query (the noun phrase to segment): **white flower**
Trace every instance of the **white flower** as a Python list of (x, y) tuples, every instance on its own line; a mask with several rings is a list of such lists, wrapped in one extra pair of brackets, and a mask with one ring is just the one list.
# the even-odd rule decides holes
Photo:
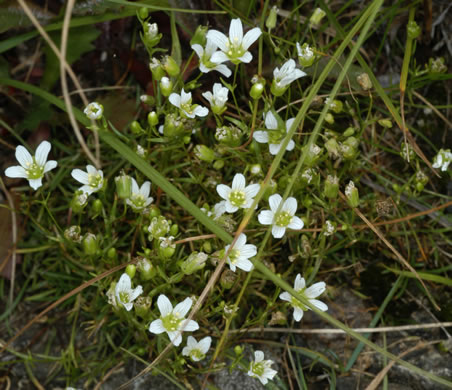
[(280, 69), (276, 67), (273, 72), (274, 78), (275, 83), (277, 88), (284, 88), (297, 79), (301, 77), (306, 76), (306, 73), (296, 68), (296, 64), (293, 59), (289, 59), (286, 63), (284, 63)]
[(269, 367), (273, 364), (273, 360), (264, 360), (264, 353), (261, 351), (254, 351), (255, 361), (250, 362), (250, 366), (247, 375), (251, 377), (259, 379), (259, 380), (263, 385), (267, 384), (268, 380), (272, 380), (277, 373), (277, 371)]
[(270, 210), (264, 210), (259, 213), (258, 218), (259, 222), (264, 225), (273, 225), (272, 230), (272, 234), (274, 238), (281, 238), (285, 233), (286, 228), (297, 230), (302, 229), (304, 225), (303, 221), (298, 217), (294, 216), (297, 209), (297, 200), (292, 197), (287, 198), (284, 202), (279, 211), (277, 211), (282, 201), (282, 197), (278, 194), (274, 194), (269, 197)]
[(450, 150), (451, 149), (443, 150), (445, 149), (440, 149), (438, 153), (434, 158), (432, 167), (435, 168), (441, 168), (441, 171), (445, 171), (447, 170), (449, 165), (452, 161), (452, 154)]
[(213, 112), (216, 114), (222, 114), (226, 108), (225, 105), (228, 99), (228, 94), (229, 90), (225, 87), (224, 87), (219, 83), (215, 83), (213, 86), (213, 93), (209, 91), (202, 93), (202, 95), (209, 103)]
[(100, 190), (103, 186), (104, 183), (102, 170), (97, 170), (93, 165), (86, 165), (87, 173), (79, 169), (72, 169), (71, 175), (74, 179), (83, 184), (85, 184), (79, 189), (89, 195)]
[(21, 166), (14, 166), (10, 167), (5, 170), (5, 176), (12, 178), (25, 178), (29, 181), (29, 185), (35, 190), (42, 186), (42, 179), (47, 172), (57, 167), (57, 161), (52, 160), (46, 161), (52, 145), (47, 141), (43, 141), (37, 148), (34, 157), (29, 153), (25, 147), (20, 145), (16, 147), (15, 157)]
[(115, 292), (116, 304), (121, 304), (127, 311), (131, 310), (133, 306), (133, 302), (138, 296), (142, 294), (143, 290), (141, 284), (134, 289), (131, 288), (131, 279), (127, 273), (123, 273), (115, 287)]
[(197, 322), (192, 320), (185, 320), (185, 316), (191, 308), (193, 302), (191, 298), (187, 298), (182, 302), (173, 307), (169, 299), (164, 295), (162, 294), (158, 297), (157, 304), (161, 314), (161, 317), (150, 324), (149, 331), (155, 334), (167, 333), (171, 341), (175, 346), (179, 346), (182, 341), (182, 337), (181, 335), (182, 331), (194, 331), (199, 329), (199, 326)]
[(208, 114), (208, 109), (204, 107), (197, 105), (192, 105), (192, 93), (186, 93), (183, 88), (180, 95), (172, 92), (169, 97), (169, 101), (175, 106), (181, 110), (183, 114), (189, 118), (195, 118), (195, 116), (203, 117)]
[(92, 120), (96, 120), (101, 118), (103, 114), (103, 106), (100, 104), (96, 102), (90, 102), (86, 107), (84, 111), (84, 113), (88, 118)]
[(215, 52), (218, 46), (211, 40), (207, 38), (206, 47), (204, 48), (198, 44), (194, 44), (191, 46), (198, 56), (200, 60), (199, 68), (202, 73), (207, 73), (213, 70), (218, 71), (226, 77), (230, 77), (232, 73), (230, 69), (226, 65), (219, 63), (215, 63), (211, 61), (211, 57)]
[[(246, 244), (247, 239), (246, 235), (242, 233), (238, 238), (231, 250), (226, 260), (229, 265), (231, 270), (235, 272), (237, 267), (247, 272), (251, 271), (253, 267), (252, 262), (248, 259), (256, 255), (257, 249), (255, 245), (250, 244)], [(231, 245), (227, 245), (224, 250), (226, 253)]]
[(215, 63), (221, 63), (229, 60), (235, 64), (237, 64), (241, 62), (248, 63), (252, 60), (252, 56), (248, 49), (260, 36), (262, 32), (257, 26), (249, 31), (243, 37), (243, 28), (241, 20), (238, 18), (231, 20), (229, 32), (229, 37), (217, 30), (209, 30), (206, 37), (212, 41), (219, 47), (221, 51), (216, 52), (212, 55), (210, 60)]
[[(317, 308), (322, 311), (328, 310), (328, 306), (324, 303), (316, 299), (319, 296), (325, 291), (326, 287), (325, 282), (319, 282), (314, 284), (308, 288), (306, 288), (306, 283), (304, 278), (302, 278), (300, 274), (297, 274), (294, 284), (294, 290), (304, 297), (313, 305)], [(301, 320), (305, 311), (310, 310), (309, 307), (306, 306), (300, 301), (287, 292), (284, 292), (280, 294), (279, 298), (290, 303), (294, 309), (294, 318), (297, 322)]]
[(194, 361), (199, 361), (205, 358), (205, 355), (210, 348), (212, 339), (208, 336), (204, 338), (197, 342), (195, 338), (189, 335), (187, 341), (187, 346), (183, 348), (182, 353), (183, 356), (188, 356)]
[(149, 196), (150, 194), (151, 184), (149, 181), (145, 181), (140, 188), (134, 178), (132, 178), (132, 193), (130, 197), (126, 200), (126, 204), (132, 207), (134, 211), (140, 211), (147, 207), (153, 202), (153, 198)]
[(259, 191), (261, 185), (257, 184), (251, 184), (245, 187), (245, 177), (241, 174), (236, 174), (233, 179), (232, 188), (226, 185), (222, 184), (218, 184), (216, 188), (218, 193), (225, 201), (225, 211), (229, 213), (234, 213), (240, 208), (246, 209), (251, 207), (255, 197)]
[(308, 45), (303, 45), (303, 48), (297, 41), (296, 45), (298, 56), (307, 61), (310, 61), (314, 56), (314, 52), (310, 46)]
[[(276, 155), (279, 151), (286, 135), (292, 125), (295, 118), (291, 118), (286, 121), (286, 129), (278, 129), (278, 123), (276, 118), (272, 112), (269, 110), (265, 116), (265, 122), (266, 128), (271, 131), (254, 131), (253, 137), (257, 142), (262, 143), (269, 143), (269, 150), (272, 155)], [(295, 142), (292, 140), (290, 140), (286, 148), (287, 152), (293, 150), (295, 146)]]

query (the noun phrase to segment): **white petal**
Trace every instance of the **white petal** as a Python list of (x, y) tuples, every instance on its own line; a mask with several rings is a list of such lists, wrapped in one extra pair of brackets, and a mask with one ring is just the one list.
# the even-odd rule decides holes
[(158, 320), (155, 320), (150, 324), (149, 329), (150, 332), (156, 334), (160, 334), (166, 331), (166, 330), (163, 325), (163, 323), (161, 319), (156, 319)]
[(326, 311), (328, 310), (328, 306), (324, 303), (316, 299), (310, 299), (309, 302), (315, 306), (317, 308), (322, 311)]
[(207, 116), (209, 112), (207, 108), (202, 106), (196, 106), (194, 110), (193, 109), (193, 114), (196, 116), (202, 117)]
[(290, 215), (294, 215), (296, 213), (297, 209), (297, 201), (295, 198), (291, 197), (290, 197), (286, 199), (281, 209), (282, 211), (286, 211), (289, 212)]
[(279, 297), (280, 299), (288, 302), (291, 302), (292, 298), (291, 294), (287, 292), (284, 292), (279, 295)]
[(193, 336), (188, 336), (187, 341), (187, 346), (192, 348), (197, 346), (198, 344), (196, 340)]
[(180, 103), (182, 104), (186, 104), (190, 102), (192, 98), (192, 96), (191, 92), (188, 92), (188, 93), (184, 91), (184, 88), (182, 88), (180, 98)]
[(199, 326), (197, 322), (193, 320), (186, 320), (184, 324), (183, 322), (183, 327), (180, 328), (184, 330), (185, 331), (195, 331), (199, 329)]
[(229, 200), (227, 200), (224, 205), (226, 213), (235, 213), (238, 209), (238, 207), (231, 204)]
[(301, 274), (297, 274), (294, 284), (294, 290), (299, 291), (300, 291), (305, 288), (306, 284), (305, 280), (302, 276), (301, 278)]
[(183, 317), (187, 314), (191, 307), (193, 302), (192, 299), (187, 297), (185, 300), (175, 306), (174, 311), (174, 313), (179, 313), (180, 316)]
[(209, 350), (211, 345), (212, 339), (210, 336), (207, 336), (199, 341), (198, 346), (198, 347), (201, 351), (201, 352), (205, 354)]
[(325, 290), (326, 288), (326, 284), (323, 282), (319, 282), (314, 284), (305, 290), (305, 292), (304, 292), (307, 298), (316, 298), (322, 294)]
[(210, 59), (211, 62), (218, 64), (220, 64), (224, 62), (229, 61), (229, 57), (223, 52), (222, 51), (218, 51), (214, 53), (213, 54)]
[(237, 44), (241, 44), (243, 37), (243, 28), (241, 20), (239, 18), (231, 20), (229, 32), (229, 38), (230, 42), (234, 45)]
[(242, 43), (242, 48), (246, 50), (259, 38), (262, 33), (260, 29), (261, 28), (255, 27), (247, 32), (243, 38)]
[(130, 300), (132, 301), (134, 300), (143, 293), (143, 289), (141, 285), (139, 285), (134, 289), (133, 289), (130, 296)]
[(299, 307), (295, 307), (294, 309), (294, 313), (293, 313), (295, 321), (298, 322), (301, 320), (304, 314), (304, 311), (300, 308)]
[(71, 175), (74, 179), (83, 184), (89, 184), (88, 177), (88, 173), (83, 171), (80, 169), (73, 169), (71, 173)]
[(304, 227), (304, 223), (303, 222), (299, 217), (295, 216), (293, 216), (291, 222), (286, 226), (290, 229), (295, 230), (300, 230)]
[(248, 52), (246, 52), (240, 57), (238, 57), (239, 60), (244, 63), (247, 63), (251, 62), (252, 58), (253, 58), (251, 53), (247, 51)]
[(232, 190), (242, 190), (244, 189), (246, 184), (244, 175), (239, 173), (234, 176), (232, 184)]
[(227, 66), (222, 64), (219, 64), (212, 69), (216, 70), (222, 74), (226, 77), (230, 77), (232, 73), (232, 72)]
[(208, 91), (203, 93), (202, 92), (202, 96), (210, 103), (211, 106), (213, 101), (213, 96), (212, 92)]
[(42, 186), (42, 178), (37, 178), (39, 179), (29, 179), (29, 183), (30, 187), (31, 187), (35, 190)]
[(176, 332), (167, 332), (169, 337), (171, 341), (175, 346), (179, 346), (180, 345), (182, 341), (182, 337), (180, 332), (178, 331), (174, 331)]
[(256, 255), (257, 253), (257, 248), (255, 245), (251, 244), (246, 244), (248, 245), (244, 245), (240, 252), (240, 256), (242, 257), (242, 256), (246, 258), (250, 258)]
[(21, 166), (13, 166), (11, 167), (10, 167), (5, 170), (5, 174), (7, 177), (14, 178), (26, 178), (28, 177), (27, 173), (23, 167)]
[(266, 131), (256, 131), (253, 133), (253, 137), (257, 142), (262, 143), (268, 143), (269, 139), (268, 134)]
[(269, 144), (269, 150), (270, 154), (275, 155), (277, 155), (281, 148), (281, 144)]
[(85, 185), (81, 187), (80, 186), (79, 191), (83, 191), (82, 192), (87, 194), (88, 195), (89, 195), (96, 191), (89, 185)]
[(281, 227), (274, 225), (272, 228), (272, 234), (274, 238), (282, 238), (284, 236), (286, 228), (285, 227)]
[(201, 59), (204, 53), (204, 50), (201, 45), (197, 44), (193, 44), (191, 47), (196, 53), (200, 59)]
[(241, 233), (237, 239), (237, 241), (235, 243), (233, 248), (236, 249), (241, 250), (244, 245), (246, 244), (247, 238), (245, 234)]
[(286, 151), (290, 151), (294, 149), (295, 145), (295, 142), (292, 140), (290, 140), (286, 148)]
[(20, 145), (16, 147), (16, 149), (15, 156), (17, 160), (22, 167), (26, 168), (30, 165), (33, 164), (33, 159), (31, 155), (25, 147), (21, 145)]
[(236, 266), (246, 272), (250, 272), (251, 271), (253, 267), (253, 263), (250, 261), (246, 259), (238, 259), (235, 264)]
[(227, 200), (232, 189), (226, 185), (222, 184), (218, 184), (216, 188), (217, 192), (220, 196), (222, 198), (226, 200)]
[(274, 214), (272, 211), (268, 210), (264, 210), (259, 213), (258, 218), (259, 223), (260, 223), (263, 225), (271, 225), (273, 222), (273, 218)]
[(258, 363), (264, 360), (264, 353), (262, 351), (258, 350), (254, 352), (255, 360), (256, 363)]
[(139, 191), (141, 195), (142, 195), (146, 198), (148, 198), (150, 193), (151, 186), (151, 182), (149, 181), (145, 181), (142, 185)]
[(286, 131), (288, 132), (290, 129), (292, 125), (295, 120), (295, 118), (291, 118), (287, 120), (286, 123)]
[[(98, 170), (92, 165), (87, 165), (86, 168), (87, 169), (87, 173), (92, 175), (96, 175), (98, 174)], [(99, 172), (101, 172), (100, 170)]]
[(225, 34), (221, 33), (220, 31), (214, 30), (209, 30), (206, 35), (207, 41), (208, 42), (209, 40), (217, 46), (223, 51), (227, 51), (228, 49), (226, 45), (228, 41), (228, 39)]
[(230, 267), (231, 271), (236, 272), (236, 265), (232, 263), (231, 262), (229, 258), (227, 258), (227, 262)]
[(133, 178), (131, 178), (132, 184), (132, 193), (135, 194), (139, 193), (139, 187), (135, 179)]
[(269, 197), (269, 202), (270, 208), (273, 213), (275, 213), (278, 209), (282, 200), (282, 197), (278, 194), (274, 194)]
[[(206, 41), (206, 45), (204, 50), (207, 57), (210, 58), (215, 51), (216, 51), (218, 47), (212, 40), (207, 37)], [(215, 31), (217, 30), (213, 30), (211, 31)]]
[(271, 111), (268, 111), (265, 117), (265, 124), (267, 129), (269, 129), (274, 130), (278, 128), (278, 126), (276, 118), (274, 115)]
[(35, 159), (38, 165), (40, 166), (44, 166), (44, 165), (47, 160), (48, 155), (51, 149), (51, 144), (47, 141), (42, 141), (36, 150), (35, 155)]
[(260, 189), (260, 185), (258, 184), (250, 184), (244, 189), (245, 193), (248, 198), (252, 198), (256, 196)]
[(126, 291), (131, 289), (131, 280), (128, 274), (124, 273), (123, 273), (120, 278), (116, 285), (115, 290), (116, 293), (118, 293), (122, 291)]
[(164, 317), (171, 313), (173, 310), (172, 304), (171, 303), (169, 299), (163, 294), (162, 294), (158, 297), (157, 304), (162, 317)]
[(51, 161), (46, 162), (44, 166), (44, 170), (43, 173), (46, 173), (53, 169), (57, 167), (58, 164), (57, 161), (53, 160), (49, 160)]
[(181, 96), (175, 93), (173, 93), (169, 96), (169, 100), (171, 104), (179, 108), (180, 108), (181, 102)]

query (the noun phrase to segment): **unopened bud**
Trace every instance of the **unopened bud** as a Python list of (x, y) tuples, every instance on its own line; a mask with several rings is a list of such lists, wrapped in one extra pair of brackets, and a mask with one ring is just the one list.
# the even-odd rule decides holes
[(151, 262), (151, 261), (145, 258), (141, 258), (137, 263), (137, 268), (140, 274), (141, 279), (145, 281), (151, 280), (151, 279), (156, 275), (157, 271)]
[(206, 42), (206, 36), (208, 29), (208, 27), (199, 25), (196, 30), (191, 40), (190, 41), (190, 46), (195, 45), (193, 44), (198, 44), (203, 47), (205, 46)]
[(160, 85), (161, 91), (163, 96), (167, 97), (168, 96), (172, 93), (173, 85), (172, 81), (167, 77), (165, 75), (160, 81)]
[(124, 200), (130, 198), (132, 194), (132, 178), (124, 173), (123, 173), (119, 176), (115, 177), (116, 192), (119, 198)]
[(415, 39), (420, 35), (421, 31), (421, 30), (418, 24), (414, 21), (409, 21), (407, 25), (407, 33), (409, 38), (411, 39)]
[(161, 63), (158, 59), (154, 58), (152, 58), (149, 66), (152, 73), (154, 79), (158, 81), (160, 81), (162, 77), (166, 76), (165, 75), (165, 71)]
[(174, 77), (178, 76), (180, 74), (180, 70), (179, 66), (176, 62), (172, 56), (165, 56), (163, 60), (162, 65), (165, 70), (168, 74), (169, 76)]
[(159, 120), (158, 117), (157, 113), (154, 111), (150, 111), (147, 118), (149, 126), (155, 126), (157, 125)]
[(339, 181), (337, 177), (336, 176), (328, 175), (325, 181), (324, 190), (324, 196), (330, 199), (334, 199), (337, 197), (339, 189)]
[(136, 266), (134, 264), (130, 264), (126, 266), (125, 273), (132, 279), (133, 279), (136, 273)]
[(194, 149), (195, 154), (200, 160), (211, 163), (215, 159), (215, 155), (214, 151), (205, 145), (196, 145)]
[(358, 207), (359, 203), (359, 195), (358, 190), (355, 186), (353, 182), (354, 181), (350, 181), (348, 185), (346, 186), (345, 191), (345, 195), (347, 198), (349, 205), (353, 208)]
[(237, 279), (237, 274), (229, 269), (225, 269), (222, 273), (220, 277), (220, 284), (223, 288), (228, 290), (232, 288), (234, 285)]
[(88, 197), (87, 193), (81, 192), (83, 191), (77, 190), (79, 191), (76, 191), (71, 201), (70, 206), (70, 207), (74, 213), (81, 213), (86, 206), (87, 204)]
[(271, 29), (275, 28), (277, 19), (278, 8), (275, 6), (273, 6), (270, 11), (268, 16), (266, 20), (266, 25), (267, 29), (271, 30)]
[(98, 249), (97, 239), (95, 235), (91, 233), (86, 233), (82, 241), (82, 245), (84, 253), (87, 255), (95, 255)]
[(138, 121), (134, 120), (130, 125), (130, 128), (133, 134), (143, 134), (144, 132), (144, 130), (141, 126)]
[(260, 98), (262, 95), (265, 88), (265, 84), (261, 82), (257, 82), (251, 87), (250, 92), (250, 96), (254, 99), (256, 100)]
[(208, 257), (206, 253), (202, 252), (194, 252), (189, 255), (189, 256), (180, 266), (181, 270), (185, 275), (189, 275), (202, 269), (205, 267)]
[(315, 144), (311, 144), (309, 148), (308, 145), (307, 145), (303, 147), (303, 152), (305, 155), (305, 164), (309, 167), (315, 166), (322, 153), (322, 149), (318, 146)]
[(326, 14), (322, 9), (318, 8), (316, 8), (313, 13), (309, 20), (309, 23), (311, 27), (316, 26), (318, 26)]

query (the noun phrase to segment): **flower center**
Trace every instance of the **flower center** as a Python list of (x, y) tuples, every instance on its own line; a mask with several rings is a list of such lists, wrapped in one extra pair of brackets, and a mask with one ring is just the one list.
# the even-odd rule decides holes
[(262, 361), (257, 363), (253, 363), (253, 367), (251, 369), (252, 372), (256, 375), (260, 377), (263, 376), (263, 375), (265, 371), (265, 366)]
[(275, 215), (275, 224), (280, 227), (285, 227), (290, 224), (292, 219), (292, 216), (289, 212), (285, 211), (281, 211)]
[(231, 263), (234, 264), (236, 263), (240, 255), (240, 251), (236, 249), (232, 249), (229, 254), (228, 256)]
[(231, 204), (236, 207), (239, 207), (245, 203), (246, 197), (244, 191), (238, 190), (233, 190), (235, 191), (231, 191), (228, 198)]
[(194, 350), (190, 351), (190, 357), (194, 360), (201, 360), (203, 359), (205, 355), (198, 349), (192, 349)]
[[(294, 308), (295, 307), (299, 308), (304, 311), (308, 311), (308, 308), (300, 301), (294, 297), (292, 295), (291, 300), (291, 304)], [(301, 291), (297, 291), (301, 294), (303, 293)]]
[(27, 172), (28, 179), (38, 179), (42, 177), (44, 172), (44, 167), (39, 166), (35, 161), (33, 156), (33, 163), (31, 164), (27, 164), (26, 172)]
[(239, 62), (238, 58), (242, 57), (244, 55), (245, 51), (242, 46), (242, 42), (236, 37), (232, 40), (234, 41), (229, 40), (226, 43), (226, 47), (228, 48), (227, 55), (233, 63), (235, 62)]
[(141, 194), (133, 194), (131, 200), (131, 201), (137, 209), (142, 208), (145, 206), (145, 199), (143, 195)]
[(179, 328), (180, 324), (182, 320), (177, 313), (171, 313), (161, 319), (164, 327), (167, 331), (177, 331)]
[(130, 299), (130, 296), (128, 292), (124, 292), (124, 291), (119, 293), (119, 297), (122, 303), (129, 303)]
[(281, 143), (285, 135), (285, 132), (281, 130), (269, 130), (268, 133), (269, 139), (269, 143), (272, 144), (277, 144)]
[(102, 176), (99, 174), (88, 174), (88, 185), (93, 188), (97, 188), (102, 185)]

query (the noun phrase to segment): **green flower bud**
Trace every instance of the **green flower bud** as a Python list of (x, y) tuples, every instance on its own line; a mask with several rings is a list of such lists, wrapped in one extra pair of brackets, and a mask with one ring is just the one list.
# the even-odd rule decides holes
[(388, 128), (392, 128), (393, 126), (393, 125), (390, 119), (381, 119), (377, 121), (379, 122), (378, 123), (383, 127)]
[(260, 164), (254, 164), (250, 166), (250, 173), (253, 175), (258, 175), (262, 174), (262, 168)]
[(315, 8), (314, 12), (310, 18), (309, 23), (311, 27), (316, 26), (318, 26), (326, 14), (326, 12), (319, 8)]
[(238, 147), (241, 143), (241, 139), (243, 134), (242, 130), (237, 127), (230, 125), (232, 126), (223, 126), (216, 129), (215, 137), (217, 141), (228, 146), (233, 147)]
[(149, 50), (150, 49), (157, 45), (160, 41), (163, 34), (159, 34), (158, 27), (159, 26), (155, 23), (143, 23), (144, 34), (143, 35), (143, 42), (146, 46)]
[(346, 129), (343, 135), (346, 137), (350, 137), (350, 136), (354, 135), (355, 131), (353, 127), (350, 127)]
[(315, 144), (311, 144), (311, 145), (308, 149), (308, 145), (307, 145), (302, 148), (303, 152), (305, 155), (305, 162), (306, 166), (311, 167), (317, 164), (318, 161), (321, 156), (322, 152), (321, 148)]
[(169, 114), (165, 116), (165, 121), (163, 131), (164, 136), (170, 138), (175, 138), (181, 136), (182, 136), (186, 133), (183, 122), (182, 121), (176, 114)]
[(130, 127), (133, 134), (143, 134), (145, 132), (144, 130), (141, 126), (138, 121), (137, 122), (136, 120), (131, 123)]
[(335, 138), (331, 138), (325, 143), (325, 147), (328, 153), (328, 155), (334, 159), (337, 159), (339, 156), (339, 145), (336, 140)]
[(336, 113), (340, 113), (343, 109), (343, 103), (339, 100), (335, 100), (337, 99), (331, 100), (329, 97), (325, 99), (325, 104), (328, 105), (329, 109), (333, 110)]
[(162, 65), (164, 69), (165, 69), (169, 76), (173, 77), (177, 77), (180, 73), (180, 69), (178, 64), (176, 62), (173, 57), (169, 56), (165, 56), (163, 59)]
[(204, 268), (206, 264), (206, 262), (208, 258), (207, 254), (203, 252), (194, 252), (189, 255), (189, 256), (180, 266), (182, 272), (186, 275), (190, 275)]
[(336, 176), (328, 175), (325, 181), (324, 188), (324, 196), (330, 199), (336, 199), (338, 194), (339, 188), (339, 181), (337, 177)]
[(204, 241), (203, 247), (202, 247), (205, 252), (209, 254), (212, 252), (212, 245), (210, 241), (206, 241), (205, 243)]
[(224, 166), (225, 165), (224, 160), (216, 160), (213, 164), (213, 168), (216, 170), (221, 170)]
[(159, 209), (156, 205), (151, 205), (149, 208), (149, 217), (152, 218), (157, 217), (161, 215), (161, 213)]
[(354, 181), (350, 181), (348, 185), (346, 186), (345, 191), (345, 195), (348, 201), (349, 205), (353, 208), (358, 207), (359, 203), (359, 195), (358, 190), (355, 186), (353, 182)]
[(155, 99), (154, 97), (149, 95), (144, 94), (140, 96), (140, 98), (141, 102), (150, 106), (153, 106), (155, 103)]
[(128, 175), (126, 175), (123, 171), (120, 176), (115, 177), (116, 192), (119, 198), (124, 200), (129, 198), (132, 194), (132, 178)]
[(409, 143), (402, 142), (401, 144), (400, 151), (400, 156), (406, 161), (412, 161), (414, 160), (416, 155), (415, 152), (412, 147)]
[(289, 85), (283, 87), (279, 85), (278, 84), (275, 79), (272, 80), (271, 89), (271, 93), (276, 97), (283, 95), (286, 91), (288, 89)]
[(177, 235), (179, 231), (179, 227), (178, 224), (172, 224), (170, 230), (169, 234), (172, 236), (176, 236)]
[(407, 33), (409, 38), (411, 39), (415, 39), (420, 35), (421, 31), (421, 30), (418, 24), (414, 21), (409, 21), (407, 25)]
[(138, 15), (141, 20), (144, 20), (148, 18), (149, 14), (148, 8), (144, 7), (141, 7), (138, 12)]
[(108, 260), (108, 262), (115, 262), (117, 259), (117, 250), (113, 247), (112, 246), (107, 252), (106, 256)]
[(306, 43), (300, 46), (301, 45), (297, 42), (296, 44), (298, 57), (299, 62), (301, 66), (306, 67), (312, 66), (312, 65), (316, 59), (316, 54), (315, 56), (314, 48), (312, 48)]
[(168, 96), (172, 93), (173, 88), (173, 84), (171, 80), (167, 77), (162, 77), (162, 79), (160, 81), (160, 85), (161, 91), (163, 96), (167, 97)]
[(81, 241), (81, 230), (80, 226), (78, 226), (74, 225), (64, 230), (64, 236), (66, 239), (75, 243), (80, 243)]
[(258, 99), (262, 96), (263, 93), (265, 88), (265, 84), (261, 82), (257, 82), (251, 87), (250, 91), (250, 95), (253, 99), (257, 100)]
[(416, 186), (419, 185), (423, 186), (422, 187), (422, 189), (417, 191), (421, 191), (428, 182), (429, 180), (428, 176), (421, 170), (418, 170), (415, 175)]
[(102, 211), (103, 209), (103, 205), (101, 200), (99, 199), (94, 200), (94, 201), (92, 205), (92, 211), (95, 216), (99, 215)]
[(70, 206), (70, 207), (74, 213), (81, 213), (86, 206), (87, 205), (88, 195), (82, 191), (78, 190), (79, 191), (76, 191), (71, 201)]
[(193, 44), (198, 44), (203, 47), (205, 46), (206, 42), (206, 36), (208, 29), (208, 27), (199, 25), (196, 30), (191, 40), (190, 41), (190, 46), (195, 45)]
[(87, 255), (93, 255), (97, 253), (98, 247), (97, 239), (95, 235), (91, 233), (86, 233), (82, 241), (82, 245), (84, 253)]
[(160, 61), (155, 58), (152, 58), (149, 66), (152, 73), (153, 77), (156, 81), (160, 81), (162, 77), (166, 76), (165, 75), (165, 71)]
[(427, 64), (426, 66), (427, 70), (431, 73), (434, 74), (438, 74), (447, 72), (447, 66), (445, 65), (445, 61), (444, 57), (440, 57), (433, 59), (434, 58), (429, 58), (428, 66)]
[(418, 182), (418, 183), (415, 184), (416, 191), (420, 192), (423, 191), (423, 190), (425, 186), (424, 184)]
[(162, 216), (157, 216), (159, 217), (153, 217), (150, 224), (148, 228), (148, 232), (150, 233), (149, 240), (158, 239), (167, 235), (170, 229), (170, 225), (168, 221)]
[(373, 86), (369, 76), (367, 73), (361, 73), (361, 74), (357, 76), (357, 81), (361, 87), (364, 91), (370, 90)]
[(344, 159), (353, 159), (356, 155), (358, 151), (359, 141), (354, 137), (350, 137), (345, 140), (343, 144), (339, 145)]
[(225, 269), (222, 273), (220, 277), (220, 284), (223, 288), (227, 290), (231, 289), (234, 285), (237, 279), (237, 274), (229, 269)]
[(271, 30), (271, 29), (275, 28), (277, 19), (278, 8), (275, 6), (273, 6), (270, 11), (265, 23), (267, 28), (267, 29)]
[(141, 279), (145, 281), (151, 280), (156, 275), (157, 271), (153, 265), (149, 260), (145, 258), (141, 258), (137, 263), (137, 268), (140, 274)]
[(148, 124), (152, 127), (157, 125), (159, 121), (158, 116), (158, 114), (154, 111), (150, 111), (152, 112), (149, 112), (147, 119), (148, 120)]
[(194, 149), (194, 152), (197, 157), (201, 160), (210, 163), (215, 159), (215, 155), (214, 151), (205, 145), (196, 145)]
[(130, 264), (126, 267), (125, 272), (131, 279), (133, 279), (136, 273), (136, 266), (134, 264)]
[(151, 314), (152, 314), (150, 309), (152, 304), (152, 298), (148, 296), (140, 296), (134, 301), (134, 305), (135, 313), (144, 320), (146, 321), (150, 319)]
[(328, 112), (325, 116), (325, 121), (329, 124), (334, 124), (334, 116), (332, 114)]
[(239, 356), (243, 354), (243, 349), (240, 345), (236, 345), (234, 348), (234, 353), (237, 355), (235, 356)]

